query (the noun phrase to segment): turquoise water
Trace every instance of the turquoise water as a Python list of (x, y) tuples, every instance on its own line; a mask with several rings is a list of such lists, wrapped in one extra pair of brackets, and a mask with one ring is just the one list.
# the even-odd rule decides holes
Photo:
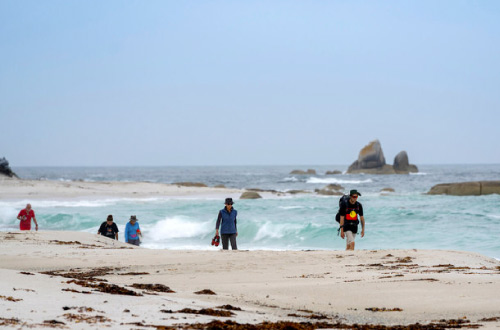
[[(436, 183), (475, 180), (498, 180), (500, 176), (500, 165), (422, 166), (420, 175), (403, 175), (381, 176), (355, 175), (324, 176), (324, 170), (343, 167), (315, 167), (319, 174), (307, 176), (293, 176), (288, 174), (291, 168), (308, 168), (312, 167), (240, 167), (220, 168), (216, 167), (170, 168), (104, 168), (67, 168), (59, 171), (67, 176), (49, 177), (57, 172), (57, 168), (25, 168), (16, 170), (20, 176), (41, 179), (41, 172), (45, 179), (75, 180), (136, 180), (161, 182), (192, 181), (204, 182), (210, 185), (223, 183), (231, 187), (244, 188), (256, 187), (281, 190), (294, 189), (313, 190), (324, 186), (328, 183), (341, 183), (347, 190), (355, 188), (363, 192), (359, 201), (363, 204), (366, 221), (366, 234), (364, 238), (357, 237), (357, 248), (364, 249), (412, 248), (423, 249), (447, 249), (479, 252), (500, 259), (500, 195), (456, 197), (452, 196), (432, 196), (423, 194)], [(74, 230), (90, 232), (97, 232), (98, 227), (108, 214), (113, 214), (122, 234), (128, 218), (133, 214), (137, 214), (144, 236), (144, 247), (178, 249), (213, 249), (210, 245), (218, 210), (223, 207), (223, 201), (218, 199), (200, 199), (151, 198), (145, 199), (72, 200), (68, 201), (45, 200), (32, 202), (41, 228), (51, 230)], [(338, 204), (338, 197), (307, 195), (256, 200), (236, 200), (235, 209), (239, 211), (238, 224), (238, 244), (241, 249), (263, 249), (286, 250), (315, 249), (344, 249), (345, 243), (337, 234), (338, 225), (334, 220)], [(26, 205), (26, 200), (0, 201), (0, 230), (10, 230), (18, 228), (15, 218), (20, 209)], [(379, 189), (392, 186), (397, 192), (388, 194), (381, 193)]]

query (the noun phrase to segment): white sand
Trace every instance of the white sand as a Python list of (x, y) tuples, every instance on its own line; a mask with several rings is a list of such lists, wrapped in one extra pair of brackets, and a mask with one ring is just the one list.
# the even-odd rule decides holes
[(196, 197), (205, 197), (222, 198), (230, 195), (239, 197), (243, 190), (235, 189), (207, 187), (187, 187), (170, 184), (143, 182), (102, 182), (68, 181), (28, 180), (13, 179), (0, 175), (0, 200), (29, 199), (31, 200), (55, 198), (59, 199), (74, 198), (94, 198), (96, 199), (108, 197), (136, 198), (159, 197), (187, 197), (191, 198)]
[[(464, 318), (476, 322), (484, 317), (500, 317), (500, 262), (474, 253), (429, 250), (341, 251), (201, 251), (183, 251), (151, 250), (134, 247), (96, 235), (78, 232), (41, 231), (0, 233), (1, 250), (0, 255), (0, 296), (24, 300), (15, 302), (0, 298), (0, 318), (16, 318), (29, 325), (35, 325), (47, 320), (58, 320), (73, 328), (90, 328), (92, 324), (69, 321), (63, 314), (102, 315), (110, 320), (102, 324), (127, 329), (131, 327), (120, 323), (141, 322), (145, 324), (166, 325), (179, 323), (208, 322), (213, 319), (226, 320), (226, 318), (177, 313), (167, 314), (159, 310), (177, 311), (186, 307), (195, 309), (208, 308), (229, 304), (244, 309), (229, 319), (242, 323), (259, 323), (265, 320), (312, 321), (287, 314), (310, 315), (306, 310), (327, 316), (329, 322), (398, 324), (427, 323), (434, 320)], [(125, 287), (134, 283), (164, 284), (177, 292), (138, 297), (107, 294), (74, 284), (67, 284), (68, 278), (39, 274), (43, 271), (76, 269), (82, 271), (99, 267), (111, 267), (110, 274), (97, 277)], [(96, 311), (79, 313), (75, 310), (63, 311), (64, 307), (90, 307)], [(399, 308), (404, 311), (376, 312), (364, 310), (371, 307), (382, 308)], [(211, 289), (218, 295), (212, 296), (193, 294), (202, 289)], [(487, 328), (500, 327), (500, 322), (481, 322)], [(61, 291), (66, 288), (93, 292), (89, 294)], [(128, 272), (147, 272), (147, 275), (118, 275)], [(58, 241), (74, 242), (65, 246)], [(20, 271), (29, 272), (35, 275), (24, 275)], [(130, 313), (122, 312), (129, 308)]]

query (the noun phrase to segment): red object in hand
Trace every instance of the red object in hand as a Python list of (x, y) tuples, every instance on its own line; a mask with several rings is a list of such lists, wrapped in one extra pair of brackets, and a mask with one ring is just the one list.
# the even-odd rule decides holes
[(211, 245), (215, 245), (216, 247), (219, 246), (220, 241), (220, 237), (217, 235), (216, 234), (212, 240), (212, 241)]

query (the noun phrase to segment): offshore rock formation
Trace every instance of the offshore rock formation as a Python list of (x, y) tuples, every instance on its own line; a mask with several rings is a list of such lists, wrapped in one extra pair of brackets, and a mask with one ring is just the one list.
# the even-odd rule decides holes
[(364, 147), (360, 152), (357, 160), (348, 168), (347, 173), (357, 173), (380, 174), (394, 174), (396, 173), (392, 166), (386, 164), (385, 158), (379, 140), (374, 140)]
[(397, 154), (394, 160), (393, 166), (394, 170), (398, 173), (404, 173), (406, 174), (411, 172), (414, 173), (418, 172), (418, 168), (414, 165), (413, 164), (409, 164), (409, 159), (406, 151), (401, 151), (401, 152)]
[(427, 194), (433, 195), (437, 195), (441, 194), (459, 196), (475, 196), (493, 194), (500, 194), (500, 181), (473, 181), (469, 182), (449, 183), (440, 184), (433, 186)]
[(0, 159), (0, 175), (4, 175), (13, 178), (18, 178), (18, 177), (12, 170), (9, 165), (9, 163), (6, 159), (5, 157), (1, 158)]
[(395, 159), (395, 165), (393, 166), (386, 164), (386, 163), (382, 148), (379, 140), (374, 140), (364, 147), (360, 152), (357, 160), (350, 165), (347, 172), (353, 174), (357, 173), (376, 174), (407, 174), (411, 172), (418, 172), (417, 166), (409, 164), (407, 152), (403, 151), (398, 154)]

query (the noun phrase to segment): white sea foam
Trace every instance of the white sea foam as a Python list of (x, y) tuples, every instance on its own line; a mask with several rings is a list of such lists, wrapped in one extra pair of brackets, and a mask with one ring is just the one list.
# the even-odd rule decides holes
[(292, 176), (293, 177), (287, 177), (282, 180), (285, 182), (295, 182), (299, 181), (296, 177)]
[(412, 175), (426, 175), (428, 174), (424, 172), (420, 172), (414, 173), (410, 172), (409, 174)]
[(49, 201), (37, 201), (31, 203), (34, 209), (45, 208), (63, 207), (74, 208), (84, 207), (87, 208), (96, 208), (103, 207), (116, 204), (116, 203), (121, 200), (117, 199), (107, 199), (103, 200), (87, 200), (65, 201), (66, 200), (58, 201), (53, 200)]
[(144, 230), (148, 232), (148, 236), (154, 241), (179, 238), (188, 238), (200, 236), (209, 232), (213, 222), (201, 222), (190, 220), (188, 217), (177, 217), (167, 218), (158, 222), (149, 228), (145, 226)]
[(278, 206), (279, 209), (289, 210), (296, 209), (303, 209), (306, 207), (302, 206)]
[(302, 228), (302, 224), (284, 223), (279, 223), (268, 221), (261, 225), (253, 241), (258, 241), (264, 239), (272, 238), (273, 239), (279, 239), (289, 235), (292, 233), (296, 233)]
[(345, 180), (334, 178), (326, 178), (310, 177), (306, 182), (306, 183), (315, 184), (330, 184), (334, 183), (339, 184), (355, 184), (368, 183), (372, 182), (372, 179), (360, 180)]

